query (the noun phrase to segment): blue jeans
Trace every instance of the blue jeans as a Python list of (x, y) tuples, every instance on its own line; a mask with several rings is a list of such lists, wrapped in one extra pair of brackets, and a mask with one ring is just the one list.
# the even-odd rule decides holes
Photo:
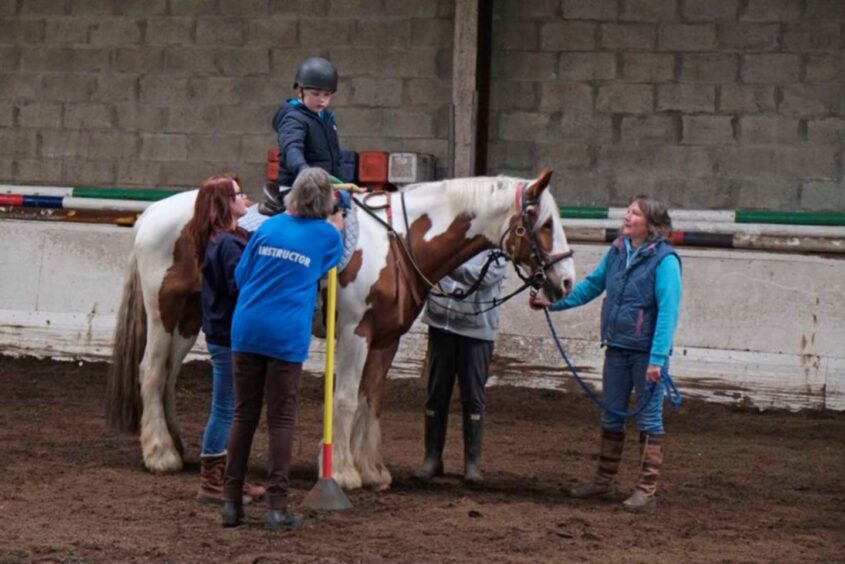
[[(609, 347), (606, 349), (603, 373), (603, 401), (610, 408), (621, 411), (636, 411), (640, 406), (642, 401), (649, 399), (647, 406), (637, 415), (637, 430), (653, 433), (663, 433), (663, 399), (666, 385), (662, 379), (655, 385), (653, 394), (649, 395), (645, 377), (649, 362), (650, 353)], [(624, 430), (625, 419), (603, 410), (601, 414), (601, 424), (604, 429), (615, 431)], [(632, 389), (635, 390), (636, 403), (629, 408), (629, 401)], [(668, 359), (663, 371), (668, 370)]]
[(223, 454), (226, 450), (229, 434), (232, 423), (234, 408), (233, 374), (232, 369), (232, 352), (230, 347), (207, 343), (207, 347), (210, 354), (212, 366), (212, 396), (209, 417), (204, 431), (202, 445), (202, 455)]

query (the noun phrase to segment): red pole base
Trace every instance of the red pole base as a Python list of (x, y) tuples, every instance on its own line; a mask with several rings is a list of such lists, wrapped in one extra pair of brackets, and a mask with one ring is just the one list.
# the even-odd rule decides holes
[(332, 443), (325, 444), (324, 442), (323, 446), (322, 469), (322, 477), (330, 479), (332, 478)]

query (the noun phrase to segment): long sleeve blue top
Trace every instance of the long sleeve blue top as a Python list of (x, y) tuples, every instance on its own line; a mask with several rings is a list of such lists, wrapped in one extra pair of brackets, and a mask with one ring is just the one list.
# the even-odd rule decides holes
[[(682, 292), (680, 263), (675, 255), (668, 255), (657, 267), (655, 277), (655, 295), (658, 307), (658, 311), (650, 354), (650, 364), (664, 367), (671, 352), (673, 339), (677, 324)], [(606, 288), (606, 263), (609, 251), (604, 253), (598, 265), (586, 278), (579, 282), (569, 296), (552, 304), (549, 310), (558, 311), (574, 308), (587, 304), (602, 294)], [(642, 246), (634, 248), (631, 244), (630, 239), (626, 237), (624, 241), (627, 255), (627, 264), (629, 264)]]
[(232, 321), (231, 340), (233, 351), (263, 355), (289, 362), (302, 362), (307, 359), (311, 335), (311, 320), (314, 308), (318, 281), (329, 269), (337, 264), (343, 251), (343, 240), (339, 231), (323, 219), (303, 218), (287, 214), (280, 214), (265, 221), (251, 237), (235, 270), (235, 280), (240, 290)]

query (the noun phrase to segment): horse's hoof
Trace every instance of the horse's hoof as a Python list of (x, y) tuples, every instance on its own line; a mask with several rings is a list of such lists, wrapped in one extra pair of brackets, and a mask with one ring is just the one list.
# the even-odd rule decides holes
[(357, 472), (353, 473), (345, 472), (335, 472), (333, 477), (338, 484), (343, 490), (348, 491), (362, 488), (361, 476)]
[(379, 492), (389, 490), (392, 482), (392, 477), (389, 471), (384, 466), (381, 469), (372, 471), (367, 473), (362, 473), (362, 477), (364, 486), (373, 491)]
[(149, 471), (158, 474), (174, 473), (182, 470), (183, 464), (182, 458), (174, 451), (168, 451), (158, 455), (145, 456), (144, 461), (145, 465)]

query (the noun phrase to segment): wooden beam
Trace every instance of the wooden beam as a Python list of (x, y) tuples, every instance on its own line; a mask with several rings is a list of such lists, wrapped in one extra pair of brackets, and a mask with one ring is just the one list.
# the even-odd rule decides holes
[(476, 121), (478, 102), (478, 46), (479, 0), (457, 0), (455, 8), (453, 54), (453, 67), (451, 121), (451, 140), (452, 150), (451, 177), (473, 176), (476, 172), (475, 167)]

